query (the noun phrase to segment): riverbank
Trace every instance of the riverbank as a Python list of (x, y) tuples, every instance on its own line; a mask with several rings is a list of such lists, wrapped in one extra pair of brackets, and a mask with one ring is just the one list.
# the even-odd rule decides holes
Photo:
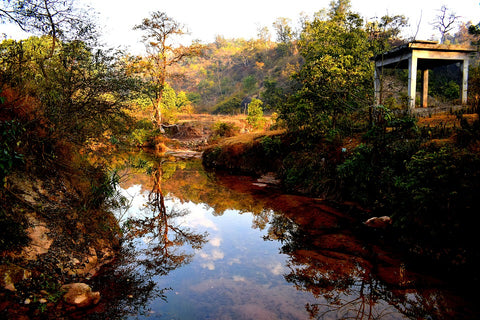
[(43, 165), (32, 154), (24, 156), (24, 164), (15, 168), (6, 176), (4, 186), (1, 191), (2, 203), (2, 250), (0, 260), (0, 315), (9, 319), (41, 318), (48, 314), (49, 318), (59, 317), (74, 311), (97, 303), (100, 295), (87, 285), (103, 266), (113, 261), (120, 244), (120, 229), (117, 221), (109, 209), (113, 188), (111, 184), (112, 177), (101, 167), (91, 165), (76, 147), (60, 142), (53, 146), (57, 149), (55, 161), (45, 159)]
[(441, 270), (450, 272), (455, 278), (478, 282), (478, 278), (473, 269), (479, 255), (479, 247), (472, 241), (477, 229), (471, 222), (475, 215), (480, 209), (474, 195), (480, 190), (479, 177), (480, 152), (478, 146), (478, 113), (463, 115), (446, 114), (418, 119), (405, 117), (392, 120), (363, 134), (340, 139), (320, 139), (316, 142), (298, 143), (298, 137), (302, 134), (260, 134), (226, 139), (223, 143), (206, 149), (203, 155), (203, 162), (206, 168), (258, 175), (271, 172), (279, 179), (284, 190), (338, 202), (354, 204), (357, 208), (368, 208), (359, 212), (358, 221), (364, 221), (373, 216), (390, 216), (392, 223), (386, 230), (371, 230), (373, 235), (386, 239), (406, 252), (412, 259), (412, 263), (435, 265)]

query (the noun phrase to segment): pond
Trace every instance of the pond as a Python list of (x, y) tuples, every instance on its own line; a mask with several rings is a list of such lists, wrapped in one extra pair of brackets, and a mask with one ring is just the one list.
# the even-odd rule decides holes
[(119, 190), (129, 203), (128, 209), (117, 211), (117, 217), (124, 227), (125, 240), (119, 259), (94, 280), (93, 286), (102, 292), (102, 300), (88, 317), (102, 319), (402, 319), (465, 319), (479, 316), (464, 299), (454, 294), (445, 283), (431, 276), (414, 272), (394, 250), (360, 236), (366, 232), (350, 215), (328, 205), (324, 200), (284, 194), (273, 186), (249, 177), (223, 175), (204, 172), (199, 158), (184, 159), (171, 155), (156, 157), (146, 154), (134, 154), (128, 156), (120, 173), (122, 177)]

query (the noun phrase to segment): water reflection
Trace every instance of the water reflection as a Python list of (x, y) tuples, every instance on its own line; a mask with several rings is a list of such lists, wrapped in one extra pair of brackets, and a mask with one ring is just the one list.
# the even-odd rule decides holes
[(168, 213), (165, 204), (165, 198), (162, 189), (162, 179), (163, 175), (162, 162), (160, 165), (154, 168), (151, 172), (153, 186), (148, 196), (148, 200), (145, 205), (148, 212), (144, 217), (129, 218), (126, 223), (126, 233), (125, 238), (130, 241), (134, 241), (140, 238), (146, 243), (146, 247), (142, 249), (142, 257), (138, 261), (144, 266), (146, 271), (158, 276), (166, 275), (171, 271), (191, 262), (194, 253), (186, 253), (183, 249), (184, 245), (188, 244), (194, 249), (200, 249), (206, 241), (207, 233), (200, 234), (193, 232), (188, 228), (177, 225), (177, 219), (190, 213), (186, 210), (177, 210), (173, 207)]
[(475, 318), (478, 314), (464, 299), (445, 289), (446, 284), (430, 277), (412, 272), (399, 256), (390, 249), (383, 248), (358, 236), (351, 217), (315, 199), (281, 194), (272, 189), (267, 189), (254, 185), (255, 181), (248, 177), (215, 176), (203, 171), (199, 161), (183, 161), (169, 157), (159, 158), (129, 158), (135, 164), (127, 167), (126, 172), (137, 171), (122, 185), (127, 191), (138, 185), (140, 195), (146, 195), (138, 208), (126, 218), (125, 251), (116, 268), (106, 271), (105, 279), (99, 278), (99, 282), (108, 283), (108, 276), (113, 277), (113, 283), (105, 286), (105, 292), (112, 292), (111, 298), (104, 302), (104, 310), (116, 310), (112, 319), (123, 318), (122, 313), (132, 318), (179, 319), (425, 319)]
[[(91, 319), (122, 319), (126, 317), (150, 316), (152, 311), (148, 307), (151, 302), (157, 300), (166, 301), (166, 292), (173, 288), (159, 288), (155, 280), (156, 277), (165, 276), (170, 272), (191, 262), (194, 252), (187, 252), (185, 246), (189, 245), (191, 249), (200, 249), (206, 242), (207, 233), (197, 233), (184, 226), (177, 225), (178, 218), (183, 217), (189, 214), (188, 210), (167, 209), (162, 188), (162, 182), (164, 175), (163, 167), (167, 164), (165, 159), (155, 159), (151, 162), (143, 162), (139, 165), (130, 159), (123, 168), (136, 168), (149, 175), (151, 188), (146, 201), (142, 202), (143, 209), (139, 210), (135, 209), (135, 214), (125, 218), (125, 213), (119, 213), (119, 221), (123, 223), (124, 235), (122, 248), (115, 263), (102, 271), (101, 275), (96, 277), (94, 286), (101, 289), (104, 300), (90, 314)], [(129, 203), (133, 203), (132, 198)]]

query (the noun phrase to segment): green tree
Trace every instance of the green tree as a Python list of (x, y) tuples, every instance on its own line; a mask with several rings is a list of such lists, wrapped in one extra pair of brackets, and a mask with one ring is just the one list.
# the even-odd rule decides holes
[(245, 91), (248, 92), (255, 90), (257, 82), (254, 76), (253, 75), (249, 75), (243, 79), (243, 86)]
[(167, 79), (173, 75), (169, 73), (169, 68), (186, 58), (200, 54), (203, 47), (197, 43), (192, 44), (191, 46), (175, 45), (174, 39), (186, 34), (183, 25), (178, 22), (163, 12), (156, 11), (152, 13), (150, 18), (143, 19), (142, 23), (134, 28), (145, 32), (143, 39), (146, 45), (148, 53), (147, 59), (149, 63), (145, 71), (144, 76), (148, 84), (147, 88), (150, 89), (146, 93), (150, 98), (154, 107), (154, 121), (159, 128), (162, 122), (162, 101)]
[(188, 96), (186, 92), (182, 91), (180, 91), (177, 95), (176, 106), (178, 110), (179, 111), (185, 113), (190, 114), (194, 112), (194, 109), (191, 101), (190, 101)]
[(260, 128), (262, 125), (264, 121), (263, 115), (263, 111), (262, 107), (263, 103), (261, 100), (257, 99), (254, 98), (248, 105), (248, 110), (247, 121), (249, 125), (256, 129)]
[(378, 19), (373, 20), (368, 22), (366, 26), (366, 30), (369, 36), (370, 43), (372, 47), (372, 51), (376, 54), (381, 54), (391, 49), (392, 46), (396, 46), (401, 44), (405, 41), (401, 39), (400, 34), (404, 27), (408, 26), (408, 20), (405, 16), (401, 15), (386, 15)]
[(124, 109), (131, 90), (135, 88), (133, 83), (126, 75), (123, 66), (117, 57), (102, 50), (94, 50), (81, 41), (59, 42), (56, 46), (55, 54), (50, 58), (50, 37), (32, 37), (23, 41), (6, 40), (0, 44), (0, 82), (7, 84), (12, 87), (23, 96), (35, 97), (40, 103), (40, 107), (36, 111), (46, 117), (50, 123), (51, 127), (48, 131), (52, 137), (67, 137), (72, 141), (81, 144), (91, 137), (101, 138), (106, 130), (119, 129), (125, 126), (123, 120), (127, 119)]
[(295, 77), (298, 85), (298, 90), (293, 96), (289, 104), (282, 107), (281, 112), (290, 129), (302, 131), (309, 138), (313, 138), (327, 134), (336, 134), (338, 120), (367, 105), (371, 102), (373, 69), (369, 59), (372, 55), (367, 34), (362, 26), (363, 22), (359, 15), (350, 11), (350, 2), (346, 0), (340, 0), (332, 3), (326, 16), (317, 15), (315, 19), (307, 24), (299, 42), (300, 52), (305, 59), (305, 63)]
[(174, 89), (167, 83), (166, 82), (163, 92), (163, 98), (161, 102), (161, 111), (163, 115), (163, 119), (168, 123), (174, 122), (176, 120), (176, 116), (178, 111), (177, 104), (177, 95)]
[(261, 94), (262, 99), (265, 103), (265, 108), (271, 110), (278, 110), (283, 103), (285, 102), (286, 98), (284, 91), (280, 86), (279, 88), (277, 81), (272, 79), (268, 78), (264, 80), (264, 90)]

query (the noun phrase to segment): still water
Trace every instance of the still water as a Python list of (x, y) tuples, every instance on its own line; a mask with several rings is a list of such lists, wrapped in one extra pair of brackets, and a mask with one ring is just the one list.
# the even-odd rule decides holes
[(477, 316), (465, 300), (448, 290), (448, 285), (430, 276), (413, 272), (393, 250), (362, 239), (359, 235), (365, 232), (350, 216), (325, 204), (323, 200), (282, 194), (275, 187), (248, 177), (221, 176), (205, 172), (199, 159), (184, 159), (168, 155), (160, 157), (137, 154), (129, 156), (119, 173), (122, 177), (119, 191), (129, 203), (128, 209), (118, 210), (117, 217), (124, 228), (125, 239), (121, 256), (115, 264), (96, 279), (94, 286), (101, 291), (104, 298), (91, 317), (117, 319), (466, 319)]

